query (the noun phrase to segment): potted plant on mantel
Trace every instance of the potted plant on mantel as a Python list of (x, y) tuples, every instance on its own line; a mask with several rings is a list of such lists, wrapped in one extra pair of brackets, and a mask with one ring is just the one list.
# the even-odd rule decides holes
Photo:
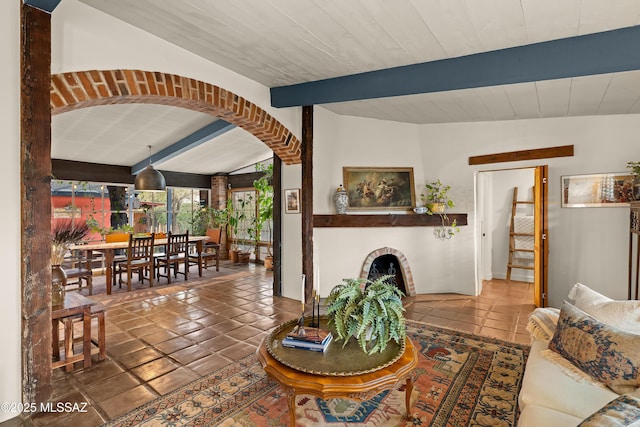
[(446, 209), (455, 207), (454, 203), (448, 196), (448, 191), (452, 188), (448, 185), (443, 185), (439, 179), (434, 182), (425, 184), (426, 192), (421, 194), (421, 198), (427, 209), (427, 214), (431, 215), (436, 214), (440, 216), (441, 220), (441, 226), (434, 227), (434, 235), (440, 239), (447, 239), (453, 237), (459, 230), (455, 219), (450, 223), (446, 213)]
[(388, 342), (392, 340), (401, 345), (406, 337), (404, 310), (402, 303), (403, 292), (399, 290), (395, 284), (389, 280), (394, 276), (386, 275), (378, 278), (373, 281), (364, 279), (345, 279), (331, 291), (326, 301), (329, 324), (335, 330), (338, 340), (344, 340), (343, 348), (352, 336), (357, 340), (362, 350), (368, 354), (384, 351)]

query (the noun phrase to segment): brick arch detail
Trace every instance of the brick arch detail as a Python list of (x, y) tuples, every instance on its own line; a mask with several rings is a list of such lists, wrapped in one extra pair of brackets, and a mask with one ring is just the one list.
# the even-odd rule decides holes
[(360, 277), (365, 279), (368, 277), (369, 271), (375, 259), (383, 255), (394, 255), (398, 260), (401, 271), (402, 272), (407, 296), (415, 296), (416, 294), (414, 281), (408, 260), (404, 254), (394, 248), (384, 247), (373, 251), (366, 257), (361, 270)]
[(286, 165), (299, 164), (301, 160), (301, 148), (299, 139), (287, 128), (275, 118), (253, 103), (227, 90), (205, 82), (173, 74), (136, 70), (91, 70), (69, 72), (52, 75), (50, 96), (51, 114), (55, 115), (81, 108), (94, 106), (133, 103), (155, 104), (180, 107), (216, 116), (249, 132), (265, 143)]

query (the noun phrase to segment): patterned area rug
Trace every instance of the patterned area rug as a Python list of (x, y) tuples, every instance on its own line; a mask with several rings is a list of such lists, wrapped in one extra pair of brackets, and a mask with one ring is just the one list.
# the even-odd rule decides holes
[[(517, 401), (529, 348), (521, 345), (445, 329), (408, 320), (407, 331), (420, 353), (416, 380), (411, 398), (412, 406), (411, 416), (406, 418), (403, 386), (396, 390), (382, 392), (370, 401), (360, 402), (338, 399), (323, 401), (312, 396), (300, 395), (296, 397), (296, 418), (298, 426), (418, 426), (458, 427), (471, 426), (515, 426), (518, 414)], [(251, 355), (116, 419), (104, 425), (111, 426), (288, 426), (289, 418), (286, 395), (276, 382), (266, 376), (255, 356)]]

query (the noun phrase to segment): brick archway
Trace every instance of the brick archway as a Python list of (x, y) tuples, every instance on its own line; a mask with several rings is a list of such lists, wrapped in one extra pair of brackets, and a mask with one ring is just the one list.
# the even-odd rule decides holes
[(261, 108), (247, 100), (231, 92), (212, 84), (173, 74), (136, 70), (92, 70), (70, 72), (52, 75), (50, 96), (51, 114), (55, 115), (81, 108), (102, 105), (133, 103), (146, 103), (180, 107), (209, 114), (223, 119), (249, 132), (265, 143), (286, 165), (301, 163), (301, 153), (300, 142), (296, 136), (281, 123)]

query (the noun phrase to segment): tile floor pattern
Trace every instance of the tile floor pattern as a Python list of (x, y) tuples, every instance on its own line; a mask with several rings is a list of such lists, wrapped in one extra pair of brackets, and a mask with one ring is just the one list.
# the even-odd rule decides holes
[[(15, 418), (0, 424), (4, 427), (23, 426), (97, 426), (190, 382), (235, 360), (254, 352), (261, 341), (274, 326), (298, 317), (299, 301), (272, 295), (272, 273), (254, 264), (239, 266), (223, 262), (225, 267), (238, 269), (252, 274), (230, 276), (229, 280), (217, 281), (142, 300), (121, 303), (107, 308), (107, 360), (95, 362), (89, 369), (76, 368), (71, 374), (58, 369), (53, 374), (53, 402), (90, 402), (86, 413), (40, 413), (28, 419)], [(529, 343), (529, 336), (525, 329), (528, 314), (533, 310), (533, 285), (521, 282), (487, 281), (480, 297), (453, 295), (423, 295), (405, 298), (406, 316), (410, 319), (450, 328), (522, 343)]]

